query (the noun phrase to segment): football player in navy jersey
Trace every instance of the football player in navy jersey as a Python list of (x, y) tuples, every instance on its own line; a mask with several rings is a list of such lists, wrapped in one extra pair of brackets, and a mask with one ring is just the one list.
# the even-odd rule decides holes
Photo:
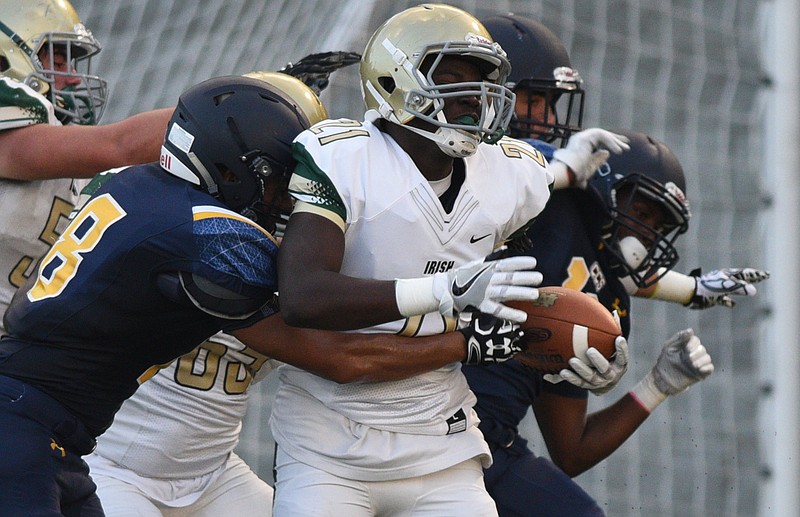
[[(527, 233), (528, 242), (517, 244), (538, 261), (537, 269), (545, 276), (542, 285), (559, 285), (591, 293), (619, 317), (624, 337), (630, 333), (630, 295), (670, 300), (696, 308), (733, 305), (732, 294), (754, 295), (753, 283), (768, 277), (767, 272), (751, 269), (726, 269), (704, 275), (686, 276), (671, 270), (678, 258), (673, 240), (688, 227), (689, 214), (682, 168), (668, 146), (639, 132), (621, 132), (631, 149), (612, 155), (597, 145), (608, 133), (598, 128), (582, 129), (583, 89), (579, 74), (572, 68), (566, 49), (554, 33), (535, 20), (507, 14), (481, 20), (508, 54), (513, 68), (508, 82), (517, 95), (516, 115), (511, 124), (511, 135), (529, 142), (547, 157), (556, 177), (567, 179), (572, 188), (555, 190), (549, 202)], [(622, 444), (660, 402), (713, 372), (712, 360), (691, 330), (683, 330), (667, 341), (653, 370), (631, 392), (606, 409), (587, 415), (587, 389), (599, 394), (611, 389), (627, 368), (627, 343), (618, 343), (616, 359), (610, 363), (595, 350), (588, 352), (592, 365), (572, 359), (572, 370), (544, 376), (514, 361), (482, 369), (462, 368), (478, 400), (476, 407), (483, 432), (492, 449), (494, 464), (485, 472), (486, 486), (496, 501), (500, 515), (599, 516), (604, 514), (595, 501), (572, 478), (603, 460)], [(518, 433), (518, 426), (532, 407), (552, 460), (535, 456)]]
[[(272, 235), (277, 220), (292, 206), (286, 188), (293, 161), (289, 150), (292, 139), (315, 121), (287, 95), (258, 79), (232, 76), (210, 79), (184, 92), (170, 120), (159, 163), (141, 165), (121, 171), (94, 194), (42, 260), (37, 272), (16, 294), (5, 316), (7, 334), (0, 339), (0, 515), (104, 515), (82, 456), (94, 449), (95, 440), (110, 424), (121, 403), (162, 366), (188, 351), (222, 329), (261, 353), (340, 382), (397, 379), (466, 359), (468, 348), (474, 360), (491, 349), (491, 339), (470, 329), (429, 338), (407, 338), (385, 335), (356, 335), (290, 328), (277, 316), (276, 241)], [(492, 336), (514, 343), (520, 335), (515, 327), (499, 320), (490, 328)]]

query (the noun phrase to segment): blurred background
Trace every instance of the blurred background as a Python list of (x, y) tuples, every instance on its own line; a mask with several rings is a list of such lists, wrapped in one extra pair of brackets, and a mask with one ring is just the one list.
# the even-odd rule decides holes
[[(693, 326), (714, 359), (717, 370), (708, 380), (663, 404), (613, 456), (577, 479), (611, 516), (777, 516), (798, 515), (800, 432), (798, 392), (798, 279), (798, 172), (798, 82), (800, 9), (795, 0), (466, 0), (448, 2), (481, 17), (509, 11), (541, 20), (564, 41), (587, 89), (585, 127), (628, 128), (645, 132), (667, 143), (680, 158), (686, 173), (693, 216), (689, 232), (679, 240), (679, 271), (748, 265), (773, 271), (755, 299), (741, 300), (736, 308), (693, 311), (662, 302), (635, 302), (631, 346), (632, 364), (621, 385), (605, 397), (590, 397), (591, 408), (600, 409), (626, 392), (653, 364), (663, 341), (679, 329)], [(335, 50), (362, 51), (369, 36), (385, 18), (420, 2), (391, 0), (128, 0), (71, 0), (84, 22), (104, 46), (95, 70), (109, 80), (112, 94), (102, 123), (109, 123), (144, 110), (174, 105), (183, 89), (211, 76), (277, 69), (312, 52)], [(263, 478), (272, 480), (273, 443), (267, 427), (274, 378), (256, 385), (238, 451)], [(363, 113), (357, 66), (336, 72), (322, 97), (333, 117), (361, 118)], [(546, 454), (531, 415), (522, 430), (541, 454)]]

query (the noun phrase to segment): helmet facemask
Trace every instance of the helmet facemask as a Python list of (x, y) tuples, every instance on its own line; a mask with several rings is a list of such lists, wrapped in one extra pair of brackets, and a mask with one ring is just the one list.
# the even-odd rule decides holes
[[(100, 52), (101, 48), (90, 32), (81, 25), (75, 28), (76, 33), (47, 33), (42, 35), (41, 44), (35, 54), (30, 57), (35, 70), (23, 81), (37, 91), (44, 91), (54, 107), (57, 118), (64, 124), (73, 123), (83, 125), (93, 125), (98, 123), (104, 111), (108, 93), (107, 81), (91, 73), (91, 61), (93, 56)], [(54, 63), (57, 55), (62, 57), (67, 69), (58, 70)], [(58, 89), (57, 84), (62, 79), (67, 80), (71, 83)]]
[[(573, 133), (581, 131), (584, 107), (584, 92), (580, 75), (574, 69), (567, 67), (558, 67), (553, 72), (553, 80), (544, 80), (526, 79), (517, 84), (511, 83), (506, 84), (519, 94), (520, 90), (527, 90), (528, 95), (542, 97), (544, 106), (543, 113), (534, 113), (532, 101), (527, 103), (527, 115), (521, 118), (518, 112), (514, 114), (509, 127), (511, 136), (518, 138), (535, 138), (550, 143), (560, 140), (560, 145), (564, 145)], [(549, 122), (552, 116), (553, 122)]]
[[(461, 57), (467, 54), (460, 43), (447, 42), (435, 53), (431, 52), (421, 63), (422, 69), (428, 69), (424, 74), (415, 64), (412, 72), (417, 78), (420, 88), (409, 91), (406, 97), (405, 110), (419, 119), (437, 127), (434, 138), (423, 135), (437, 142), (445, 153), (455, 157), (461, 157), (473, 154), (474, 150), (465, 154), (465, 149), (460, 149), (449, 142), (464, 138), (473, 142), (475, 148), (481, 142), (494, 144), (503, 136), (513, 113), (515, 94), (496, 82), (500, 75), (500, 68), (492, 62), (500, 63), (499, 56), (497, 60), (484, 60), (484, 58), (467, 58), (476, 62), (482, 70), (483, 81), (436, 84), (434, 76), (443, 59), (448, 56)], [(444, 113), (445, 101), (464, 97), (478, 97), (481, 106), (478, 120), (469, 119), (448, 121)]]
[(38, 93), (49, 99), (59, 120), (65, 124), (69, 123), (89, 125), (98, 123), (101, 118), (108, 94), (107, 81), (91, 73), (91, 59), (103, 49), (101, 45), (83, 24), (71, 4), (65, 0), (38, 0), (21, 2), (0, 2), (0, 53), (3, 76), (25, 84)]
[[(45, 41), (39, 52), (47, 54), (50, 66), (37, 71), (35, 77), (49, 84), (50, 99), (55, 109), (56, 115), (63, 125), (70, 123), (85, 125), (94, 125), (98, 123), (103, 114), (108, 96), (108, 81), (90, 73), (92, 57), (101, 50), (93, 36), (87, 31), (89, 37), (83, 34), (76, 38), (74, 34), (50, 33), (45, 35)], [(67, 71), (55, 70), (52, 57), (57, 53), (63, 55), (68, 67)], [(56, 88), (56, 82), (58, 78), (72, 79), (80, 82), (66, 86), (60, 89)]]
[[(458, 39), (418, 45), (409, 31), (394, 31), (387, 29), (387, 37), (379, 30), (367, 46), (361, 67), (362, 89), (367, 107), (374, 111), (367, 117), (382, 118), (400, 125), (437, 143), (445, 154), (459, 158), (472, 155), (480, 142), (495, 143), (503, 137), (513, 114), (515, 94), (504, 85), (511, 68), (504, 51), (486, 35), (473, 33), (461, 33)], [(436, 85), (433, 76), (444, 59), (452, 57), (467, 59), (477, 63), (481, 72), (481, 80)], [(479, 98), (481, 104), (477, 120), (447, 120), (443, 112), (446, 102), (461, 97)], [(448, 6), (431, 6), (437, 10), (455, 10)], [(408, 125), (414, 118), (427, 124)], [(464, 20), (471, 20), (470, 16), (462, 13)]]
[[(608, 251), (615, 259), (612, 267), (619, 277), (629, 277), (640, 288), (648, 287), (654, 284), (678, 263), (679, 255), (674, 244), (678, 236), (687, 231), (690, 217), (689, 209), (682, 192), (673, 184), (663, 185), (649, 177), (638, 174), (633, 174), (620, 180), (611, 187), (609, 209), (610, 221), (604, 228), (602, 240)], [(655, 227), (649, 225), (638, 217), (634, 205), (646, 201), (650, 210), (660, 210), (662, 223)]]

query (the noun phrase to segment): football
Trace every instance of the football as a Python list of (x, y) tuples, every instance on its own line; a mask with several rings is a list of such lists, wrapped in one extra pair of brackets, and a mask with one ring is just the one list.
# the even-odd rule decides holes
[(525, 311), (527, 315), (527, 321), (521, 324), (527, 349), (515, 355), (517, 360), (538, 371), (545, 373), (556, 373), (565, 368), (569, 368), (568, 360), (576, 356), (589, 363), (585, 353), (590, 346), (596, 348), (608, 359), (612, 359), (615, 353), (615, 339), (621, 335), (621, 330), (611, 312), (592, 296), (576, 290), (560, 287), (549, 286), (539, 288), (539, 298), (535, 301), (519, 301), (505, 302), (508, 306)]

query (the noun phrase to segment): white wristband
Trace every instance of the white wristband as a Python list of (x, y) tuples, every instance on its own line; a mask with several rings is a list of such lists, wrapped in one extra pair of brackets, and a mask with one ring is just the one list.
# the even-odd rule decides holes
[(695, 277), (690, 276), (670, 270), (660, 279), (656, 285), (656, 289), (651, 298), (654, 298), (684, 304), (688, 304), (695, 293), (696, 287), (696, 281)]
[(553, 160), (548, 163), (548, 170), (554, 175), (553, 190), (565, 189), (571, 186), (570, 179), (570, 173), (567, 166), (564, 162)]
[(651, 371), (642, 379), (638, 383), (629, 393), (642, 407), (650, 413), (667, 398), (667, 394), (664, 393), (657, 388), (654, 377)]
[(439, 301), (434, 295), (433, 282), (434, 284), (434, 276), (411, 279), (397, 279), (395, 282), (395, 293), (397, 306), (401, 315), (407, 317), (426, 314), (438, 311), (439, 307)]

